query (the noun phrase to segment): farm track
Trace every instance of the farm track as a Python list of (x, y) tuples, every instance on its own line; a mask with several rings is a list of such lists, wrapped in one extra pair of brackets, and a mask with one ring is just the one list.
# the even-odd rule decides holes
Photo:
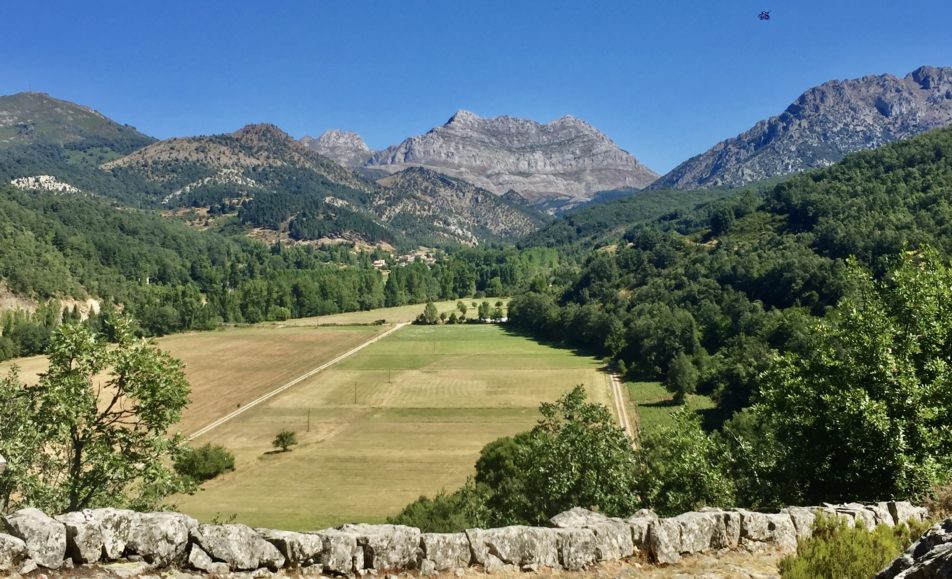
[(620, 425), (627, 435), (632, 441), (634, 446), (638, 447), (638, 436), (637, 431), (631, 422), (623, 394), (624, 394), (621, 381), (616, 373), (609, 373), (613, 401)]
[(236, 410), (212, 422), (193, 433), (188, 437), (189, 441), (194, 440), (235, 418), (245, 412), (315, 375), (325, 370), (365, 348), (383, 339), (409, 324), (409, 322), (400, 322), (390, 329), (337, 356), (331, 360), (299, 376), (245, 404)]

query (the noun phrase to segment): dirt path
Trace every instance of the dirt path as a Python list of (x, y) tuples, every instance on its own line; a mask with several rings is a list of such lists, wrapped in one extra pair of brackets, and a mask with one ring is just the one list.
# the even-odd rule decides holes
[(608, 373), (609, 379), (611, 385), (612, 395), (615, 410), (622, 428), (637, 448), (638, 443), (638, 433), (636, 428), (630, 419), (620, 378), (614, 373)]
[(243, 405), (236, 410), (196, 431), (187, 438), (191, 441), (228, 422), (248, 410), (260, 404), (341, 361), (370, 345), (386, 337), (409, 324), (408, 322), (402, 322), (397, 324), (392, 328), (341, 354), (329, 361), (305, 373)]

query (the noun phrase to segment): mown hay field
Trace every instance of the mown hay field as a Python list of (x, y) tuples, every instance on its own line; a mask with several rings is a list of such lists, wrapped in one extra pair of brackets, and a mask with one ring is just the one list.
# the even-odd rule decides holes
[[(514, 335), (497, 325), (465, 325), (457, 326), (408, 326), (199, 438), (195, 444), (210, 442), (224, 445), (237, 455), (237, 470), (207, 483), (199, 494), (174, 498), (177, 508), (204, 520), (232, 519), (251, 525), (295, 529), (314, 529), (346, 522), (379, 522), (419, 496), (457, 488), (471, 473), (481, 447), (494, 439), (532, 428), (537, 419), (539, 402), (555, 400), (576, 384), (585, 383), (591, 399), (610, 406), (610, 389), (600, 361)], [(300, 442), (289, 453), (274, 452), (270, 443), (278, 431), (291, 428)]]

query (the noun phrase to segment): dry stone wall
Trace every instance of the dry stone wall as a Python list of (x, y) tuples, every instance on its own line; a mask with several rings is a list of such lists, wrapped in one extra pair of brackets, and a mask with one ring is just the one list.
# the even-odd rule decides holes
[(794, 550), (798, 538), (810, 535), (814, 518), (820, 513), (843, 518), (852, 526), (871, 528), (880, 523), (889, 525), (926, 518), (926, 510), (906, 502), (886, 502), (874, 504), (844, 504), (786, 508), (777, 513), (762, 513), (739, 509), (707, 509), (662, 519), (646, 509), (626, 518), (612, 518), (579, 507), (553, 517), (548, 527), (513, 526), (489, 529), (470, 529), (460, 533), (422, 533), (419, 529), (398, 525), (349, 525), (313, 532), (296, 532), (252, 528), (239, 524), (202, 524), (187, 515), (176, 513), (143, 513), (111, 508), (87, 510), (51, 517), (36, 509), (24, 509), (4, 517), (0, 540), (0, 575), (29, 573), (39, 568), (54, 570), (126, 560), (140, 561), (156, 569), (173, 567), (211, 574), (302, 569), (331, 576), (350, 576), (368, 573), (415, 571), (425, 575), (476, 566), (491, 572), (550, 568), (578, 571), (598, 563), (638, 557), (659, 564), (675, 564), (684, 555), (720, 550), (757, 550), (768, 546)]

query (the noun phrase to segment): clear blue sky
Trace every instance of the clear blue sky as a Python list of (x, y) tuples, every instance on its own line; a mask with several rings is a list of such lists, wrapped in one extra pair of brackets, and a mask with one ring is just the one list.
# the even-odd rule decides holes
[[(773, 114), (778, 114), (804, 90), (823, 81), (883, 73), (904, 74), (923, 64), (952, 66), (952, 0), (409, 0), (207, 1), (197, 0), (61, 2), (9, 0), (0, 12), (0, 94), (32, 89), (86, 105), (159, 138), (231, 131), (251, 122), (273, 122), (296, 137), (336, 128), (358, 131), (373, 148), (381, 148), (444, 122), (456, 109), (465, 108), (485, 117), (504, 114), (548, 121), (569, 113), (588, 121), (655, 170), (664, 173), (679, 162)], [(755, 16), (762, 9), (772, 9), (773, 20), (761, 23)]]

